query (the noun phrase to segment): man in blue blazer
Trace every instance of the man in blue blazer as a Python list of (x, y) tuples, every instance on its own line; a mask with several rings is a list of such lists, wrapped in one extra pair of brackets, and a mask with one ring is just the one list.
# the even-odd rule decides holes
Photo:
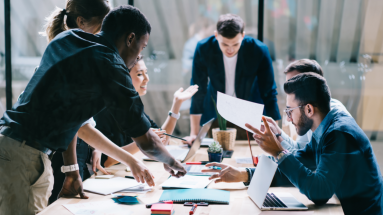
[(191, 85), (198, 84), (199, 90), (192, 98), (190, 112), (191, 128), (191, 132), (190, 136), (185, 138), (190, 145), (194, 140), (199, 131), (199, 126), (203, 124), (212, 118), (216, 118), (216, 115), (212, 96), (216, 102), (217, 96), (217, 91), (245, 100), (263, 104), (265, 105), (264, 114), (271, 117), (275, 120), (281, 119), (276, 97), (277, 93), (273, 70), (272, 63), (267, 46), (258, 40), (245, 36), (243, 20), (237, 15), (229, 14), (225, 14), (220, 16), (214, 36), (209, 37), (199, 42), (196, 49), (193, 62)]

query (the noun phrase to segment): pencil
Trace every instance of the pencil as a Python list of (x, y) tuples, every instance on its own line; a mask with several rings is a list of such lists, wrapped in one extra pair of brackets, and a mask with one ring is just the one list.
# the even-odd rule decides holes
[(179, 137), (175, 136), (165, 133), (162, 133), (165, 135), (178, 139), (185, 141), (188, 141), (184, 139)]

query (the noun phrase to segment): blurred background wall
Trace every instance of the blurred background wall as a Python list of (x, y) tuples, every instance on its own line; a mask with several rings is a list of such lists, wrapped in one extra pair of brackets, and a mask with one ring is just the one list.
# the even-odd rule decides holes
[[(264, 11), (264, 42), (268, 47), (273, 61), (275, 77), (279, 92), (278, 100), (281, 113), (285, 106), (285, 95), (283, 91), (284, 76), (283, 71), (286, 66), (295, 59), (308, 58), (317, 60), (322, 67), (331, 89), (332, 97), (341, 101), (346, 107), (371, 140), (383, 140), (383, 0), (266, 0)], [(152, 24), (152, 31), (148, 46), (143, 52), (150, 79), (147, 96), (142, 97), (147, 114), (158, 124), (162, 124), (170, 108), (174, 91), (181, 87), (188, 87), (191, 75), (191, 64), (196, 44), (200, 39), (212, 35), (215, 28), (215, 24), (220, 14), (231, 13), (240, 15), (246, 23), (245, 33), (257, 39), (258, 13), (258, 0), (135, 0), (133, 4), (144, 13)], [(46, 39), (37, 33), (43, 31), (44, 19), (56, 6), (61, 8), (65, 7), (65, 0), (12, 0), (11, 5), (13, 97), (14, 102), (26, 86), (41, 58), (47, 44)], [(0, 113), (5, 112), (4, 45), (4, 1), (0, 0)], [(176, 135), (187, 135), (189, 131), (189, 110), (190, 102), (185, 102), (182, 108), (182, 115), (175, 131)], [(113, 7), (128, 4), (128, 0), (109, 0)]]

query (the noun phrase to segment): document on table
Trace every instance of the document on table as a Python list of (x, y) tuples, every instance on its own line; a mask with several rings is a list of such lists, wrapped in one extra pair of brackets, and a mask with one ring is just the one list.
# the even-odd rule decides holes
[(188, 175), (184, 175), (186, 176), (180, 178), (172, 177), (171, 177), (167, 180), (161, 185), (163, 189), (183, 188), (188, 188), (192, 189), (199, 188), (204, 188), (208, 186), (212, 180), (209, 180), (209, 177), (203, 176), (198, 176)]
[(133, 212), (128, 210), (128, 206), (114, 203), (111, 199), (107, 199), (109, 200), (101, 201), (84, 203), (72, 204), (64, 204), (63, 206), (73, 214), (76, 215), (126, 215), (133, 214), (131, 213)]
[(140, 183), (133, 179), (128, 179), (120, 177), (116, 177), (111, 179), (106, 180), (94, 179), (88, 179), (83, 182), (83, 189), (87, 191), (104, 195), (107, 195), (113, 193), (129, 188), (139, 185)]
[(227, 120), (240, 127), (248, 131), (254, 133), (249, 129), (244, 125), (247, 123), (258, 129), (261, 127), (261, 122), (263, 114), (264, 105), (251, 102), (240, 99), (218, 92), (217, 99), (217, 108), (220, 115)]
[(253, 162), (251, 158), (252, 157), (235, 157), (236, 163), (239, 164), (253, 164)]

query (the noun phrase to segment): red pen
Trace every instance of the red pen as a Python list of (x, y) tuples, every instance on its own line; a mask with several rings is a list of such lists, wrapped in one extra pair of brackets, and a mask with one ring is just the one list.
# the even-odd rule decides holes
[(197, 204), (194, 204), (189, 213), (189, 215), (193, 215), (197, 207)]
[(186, 165), (204, 165), (212, 162), (206, 161), (201, 161), (199, 162), (186, 162)]

